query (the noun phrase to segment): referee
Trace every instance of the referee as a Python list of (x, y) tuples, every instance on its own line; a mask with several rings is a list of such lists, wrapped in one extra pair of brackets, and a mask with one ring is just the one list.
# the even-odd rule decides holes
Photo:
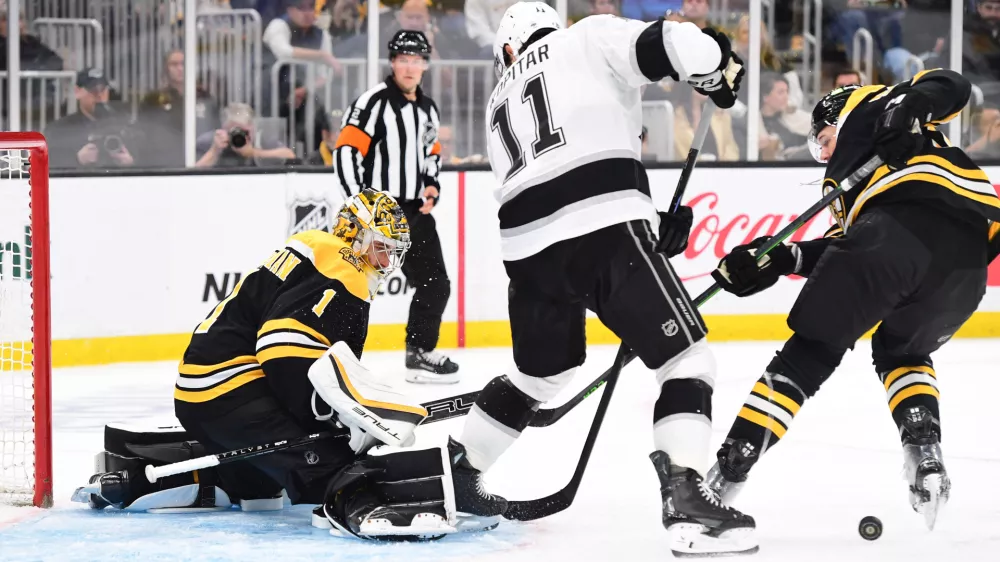
[(422, 383), (454, 383), (459, 381), (458, 364), (434, 350), (438, 342), (442, 316), (450, 294), (450, 285), (432, 211), (439, 196), (440, 145), (438, 141), (439, 113), (435, 103), (423, 93), (419, 85), (428, 64), (431, 48), (423, 32), (402, 30), (394, 35), (388, 45), (392, 73), (385, 81), (361, 95), (345, 112), (333, 154), (339, 182), (348, 198), (367, 187), (389, 191), (399, 202), (410, 224), (412, 245), (402, 267), (403, 274), (416, 288), (410, 307), (406, 333), (406, 381)]

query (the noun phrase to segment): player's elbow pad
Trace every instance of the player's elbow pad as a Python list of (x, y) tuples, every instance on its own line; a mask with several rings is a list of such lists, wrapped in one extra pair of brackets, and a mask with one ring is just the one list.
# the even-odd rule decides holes
[(660, 19), (642, 31), (636, 41), (636, 60), (641, 73), (652, 81), (657, 81), (668, 76), (675, 80), (686, 80), (689, 76), (709, 74), (720, 67), (722, 54), (718, 44), (693, 23), (665, 21)]

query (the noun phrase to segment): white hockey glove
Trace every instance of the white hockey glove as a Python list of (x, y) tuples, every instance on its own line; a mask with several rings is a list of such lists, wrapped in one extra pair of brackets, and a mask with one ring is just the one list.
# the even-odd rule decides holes
[(367, 451), (376, 441), (395, 446), (408, 446), (414, 443), (414, 429), (427, 415), (427, 411), (418, 403), (395, 391), (389, 384), (363, 366), (345, 342), (337, 342), (309, 368), (308, 377), (318, 395), (334, 412), (325, 416), (319, 414), (314, 394), (313, 410), (318, 419), (330, 419), (334, 414), (338, 422), (351, 430), (351, 448), (357, 452)]
[(707, 74), (699, 75), (689, 75), (686, 81), (698, 92), (711, 98), (717, 107), (727, 109), (733, 106), (737, 99), (736, 95), (740, 87), (745, 71), (742, 60), (732, 51), (730, 42), (727, 36), (711, 28), (706, 28), (701, 31), (712, 38), (719, 46), (721, 53), (721, 63), (717, 69)]

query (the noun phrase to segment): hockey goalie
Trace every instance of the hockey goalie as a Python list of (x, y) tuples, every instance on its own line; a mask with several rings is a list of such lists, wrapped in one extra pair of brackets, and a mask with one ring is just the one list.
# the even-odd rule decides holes
[[(366, 369), (360, 361), (367, 333), (370, 303), (385, 279), (402, 264), (410, 243), (408, 224), (396, 201), (387, 193), (366, 189), (343, 204), (333, 233), (315, 230), (296, 234), (251, 273), (197, 325), (180, 364), (174, 392), (175, 414), (183, 427), (146, 431), (113, 425), (105, 427), (105, 450), (96, 457), (96, 474), (72, 498), (94, 507), (158, 513), (240, 509), (253, 511), (282, 509), (285, 495), (292, 504), (315, 504), (312, 525), (331, 529), (331, 533), (366, 538), (419, 539), (496, 526), (496, 519), (460, 516), (456, 513), (447, 452), (438, 447), (368, 455), (374, 445), (406, 447), (414, 442), (413, 431), (427, 415), (426, 410), (395, 390), (390, 380)], [(323, 432), (331, 434), (330, 438), (207, 469), (187, 472), (149, 481), (144, 467), (169, 464)]]

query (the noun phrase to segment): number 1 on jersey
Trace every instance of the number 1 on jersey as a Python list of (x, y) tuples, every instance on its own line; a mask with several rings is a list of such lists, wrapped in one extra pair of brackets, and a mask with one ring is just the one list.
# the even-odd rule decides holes
[[(535, 138), (532, 143), (532, 153), (535, 158), (553, 149), (565, 145), (565, 139), (561, 128), (554, 128), (551, 122), (551, 111), (543, 74), (542, 72), (526, 81), (522, 94), (522, 103), (529, 103), (535, 123)], [(501, 141), (512, 164), (504, 178), (508, 179), (521, 170), (526, 164), (523, 151), (511, 125), (508, 101), (506, 99), (494, 109), (491, 119), (491, 129), (499, 133)]]

